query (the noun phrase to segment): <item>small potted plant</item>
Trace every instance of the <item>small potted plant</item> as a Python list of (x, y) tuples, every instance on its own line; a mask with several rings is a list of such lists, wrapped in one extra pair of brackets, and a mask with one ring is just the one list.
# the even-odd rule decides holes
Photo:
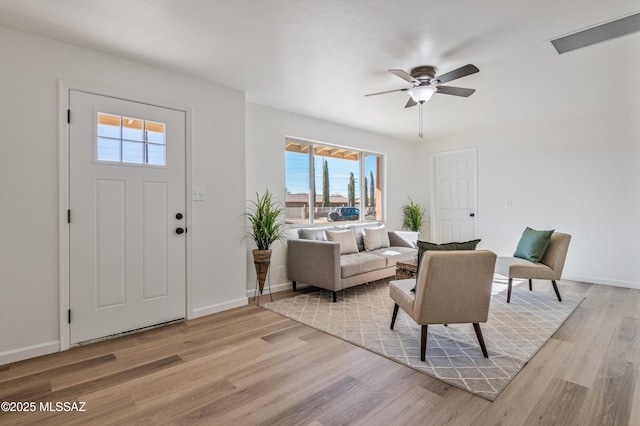
[(415, 203), (409, 197), (409, 204), (402, 205), (403, 219), (402, 229), (411, 231), (416, 232), (420, 232), (420, 231), (425, 213), (425, 209), (421, 209), (419, 205)]
[(256, 201), (249, 200), (250, 205), (247, 214), (250, 224), (248, 234), (255, 243), (257, 248), (253, 250), (254, 263), (256, 270), (260, 294), (262, 294), (270, 262), (272, 251), (270, 247), (275, 241), (284, 241), (286, 238), (284, 232), (285, 230), (284, 223), (280, 221), (280, 217), (283, 211), (281, 204), (275, 199), (271, 193), (267, 190), (263, 195), (256, 194)]

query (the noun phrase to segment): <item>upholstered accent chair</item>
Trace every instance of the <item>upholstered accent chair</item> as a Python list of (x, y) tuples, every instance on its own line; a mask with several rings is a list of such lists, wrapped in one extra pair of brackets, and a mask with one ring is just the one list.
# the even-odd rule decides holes
[(556, 281), (561, 279), (571, 237), (571, 235), (554, 231), (549, 240), (548, 246), (540, 262), (534, 262), (524, 259), (516, 257), (498, 257), (495, 272), (508, 278), (507, 304), (510, 302), (512, 290), (512, 283), (513, 279), (528, 279), (529, 285), (529, 290), (532, 291), (532, 279), (551, 280), (558, 301), (562, 301)]
[(487, 321), (496, 259), (496, 254), (487, 250), (466, 250), (462, 251), (428, 251), (423, 255), (416, 279), (391, 281), (389, 286), (390, 296), (395, 302), (390, 328), (393, 329), (400, 307), (417, 323), (422, 326), (421, 335), (421, 360), (424, 361), (426, 356), (427, 328), (429, 324), (441, 324), (472, 323), (484, 357), (488, 358), (488, 354), (479, 323)]

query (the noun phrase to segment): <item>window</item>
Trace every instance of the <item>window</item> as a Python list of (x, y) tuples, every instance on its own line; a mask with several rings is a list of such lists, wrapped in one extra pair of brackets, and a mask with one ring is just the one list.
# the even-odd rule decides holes
[(103, 113), (97, 113), (97, 134), (96, 157), (98, 161), (161, 166), (166, 166), (165, 124), (146, 120)]
[(297, 224), (381, 220), (382, 202), (381, 177), (382, 155), (346, 148), (293, 139), (286, 139), (285, 147), (286, 201), (285, 199), (286, 223)]

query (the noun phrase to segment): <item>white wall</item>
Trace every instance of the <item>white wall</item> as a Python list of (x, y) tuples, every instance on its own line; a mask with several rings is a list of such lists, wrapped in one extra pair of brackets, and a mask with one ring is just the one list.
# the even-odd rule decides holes
[(58, 201), (58, 81), (79, 82), (186, 105), (192, 107), (192, 177), (194, 185), (206, 187), (206, 202), (194, 202), (188, 236), (191, 240), (191, 269), (190, 279), (192, 302), (187, 308), (190, 315), (197, 316), (245, 304), (246, 254), (244, 211), (245, 205), (245, 151), (244, 136), (245, 106), (244, 93), (145, 65), (5, 28), (0, 26), (0, 182), (0, 363), (59, 350), (59, 252), (58, 223), (61, 210)]
[[(247, 196), (255, 199), (255, 192), (262, 193), (268, 189), (283, 202), (285, 198), (285, 164), (284, 145), (286, 136), (318, 141), (326, 143), (346, 146), (385, 154), (384, 187), (387, 203), (387, 209), (384, 216), (387, 227), (391, 229), (400, 229), (402, 218), (400, 206), (408, 201), (407, 197), (411, 197), (415, 202), (425, 206), (429, 196), (424, 185), (414, 177), (415, 171), (421, 164), (414, 158), (418, 144), (399, 140), (384, 136), (251, 103), (247, 103), (246, 114), (246, 145)], [(271, 266), (271, 283), (279, 289), (286, 287), (282, 283), (288, 283), (286, 275), (286, 245), (275, 244)], [(254, 247), (251, 242), (247, 249), (247, 289), (252, 294), (255, 287), (255, 272), (250, 251)]]
[[(427, 158), (428, 154), (473, 146), (478, 146), (479, 186), (479, 208), (478, 215), (482, 248), (489, 248), (501, 255), (511, 256), (526, 225), (536, 229), (554, 229), (571, 234), (572, 238), (564, 273), (566, 279), (636, 288), (640, 288), (640, 252), (638, 222), (640, 215), (640, 119), (640, 109), (624, 99), (600, 99), (602, 107), (580, 115), (545, 116), (541, 113), (535, 117), (524, 117), (521, 123), (463, 132), (423, 145), (420, 156)], [(506, 199), (512, 199), (512, 207), (507, 207)]]

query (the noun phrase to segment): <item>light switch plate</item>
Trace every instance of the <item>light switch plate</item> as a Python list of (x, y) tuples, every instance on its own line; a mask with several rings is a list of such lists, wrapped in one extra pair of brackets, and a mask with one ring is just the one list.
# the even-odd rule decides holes
[(193, 192), (192, 197), (193, 201), (204, 201), (205, 199), (205, 191), (204, 187), (193, 187)]

